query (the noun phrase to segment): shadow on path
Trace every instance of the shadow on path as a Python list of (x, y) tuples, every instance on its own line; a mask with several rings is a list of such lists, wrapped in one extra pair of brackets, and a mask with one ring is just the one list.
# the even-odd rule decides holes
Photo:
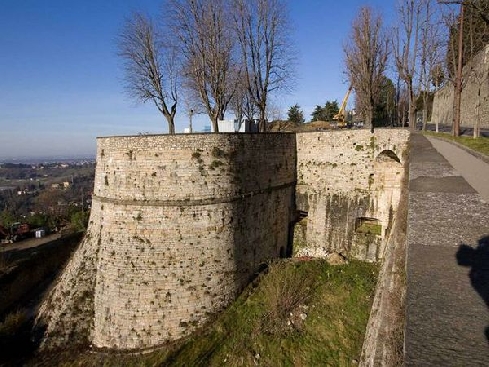
[[(474, 248), (465, 244), (460, 245), (456, 255), (457, 259), (458, 265), (472, 268), (471, 269), (469, 275), (473, 288), (477, 291), (484, 301), (487, 307), (489, 308), (489, 236), (485, 236), (478, 240), (477, 247)], [(489, 341), (489, 325), (485, 329), (485, 335), (487, 340)]]

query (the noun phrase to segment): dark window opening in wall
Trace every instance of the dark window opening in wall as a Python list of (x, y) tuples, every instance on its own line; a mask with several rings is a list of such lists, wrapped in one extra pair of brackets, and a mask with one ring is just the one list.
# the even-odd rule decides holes
[(384, 162), (393, 161), (400, 163), (400, 160), (398, 156), (391, 150), (384, 150), (376, 157), (376, 161)]
[(373, 173), (369, 175), (369, 177), (368, 181), (369, 187), (374, 183), (374, 175)]
[(379, 220), (375, 218), (367, 217), (360, 217), (356, 218), (355, 226), (355, 230), (357, 233), (370, 234), (376, 235), (379, 236), (382, 234), (382, 225), (381, 225)]
[(280, 257), (283, 258), (288, 258), (292, 256), (293, 252), (294, 232), (295, 222), (291, 222), (290, 224), (289, 222), (288, 233), (287, 246), (284, 252), (283, 257), (281, 251)]
[(299, 221), (308, 216), (308, 212), (299, 210), (297, 212), (297, 221)]

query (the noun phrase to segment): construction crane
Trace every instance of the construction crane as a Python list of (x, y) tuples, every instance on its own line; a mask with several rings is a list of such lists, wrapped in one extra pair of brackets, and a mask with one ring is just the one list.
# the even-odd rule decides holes
[(350, 85), (348, 89), (340, 107), (338, 113), (333, 116), (333, 120), (338, 121), (338, 126), (341, 127), (345, 127), (347, 118), (346, 107), (348, 100), (350, 94), (352, 89), (352, 85)]

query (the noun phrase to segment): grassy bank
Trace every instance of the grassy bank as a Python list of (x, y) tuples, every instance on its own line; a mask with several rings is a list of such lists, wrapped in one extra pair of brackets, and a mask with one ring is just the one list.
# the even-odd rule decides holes
[(268, 272), (248, 287), (238, 299), (210, 325), (183, 343), (149, 353), (137, 355), (121, 355), (94, 353), (68, 353), (54, 356), (45, 355), (39, 362), (51, 365), (116, 366), (216, 366), (308, 366), (327, 365), (342, 366), (355, 365), (359, 360), (378, 272), (376, 265), (354, 261), (347, 265), (331, 266), (323, 261), (295, 261), (287, 260), (270, 265)]
[(34, 353), (36, 346), (33, 341), (32, 328), (34, 321), (33, 317), (41, 297), (67, 261), (71, 253), (82, 239), (82, 233), (77, 233), (39, 246), (20, 250), (0, 253), (0, 352), (0, 366), (19, 366)]
[(465, 136), (454, 137), (449, 134), (445, 133), (426, 132), (422, 133), (428, 136), (432, 136), (443, 139), (456, 142), (482, 154), (489, 156), (489, 138), (485, 137), (474, 138)]

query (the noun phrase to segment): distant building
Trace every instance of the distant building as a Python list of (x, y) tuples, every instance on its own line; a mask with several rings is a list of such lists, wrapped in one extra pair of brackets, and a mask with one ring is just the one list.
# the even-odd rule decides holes
[(46, 234), (46, 233), (45, 229), (37, 229), (35, 232), (35, 238), (41, 238), (45, 236)]
[[(234, 119), (232, 120), (219, 120), (218, 123), (219, 132), (258, 132), (259, 130), (258, 119), (254, 119), (250, 120), (248, 119), (240, 121)], [(214, 132), (213, 129), (210, 131)]]

